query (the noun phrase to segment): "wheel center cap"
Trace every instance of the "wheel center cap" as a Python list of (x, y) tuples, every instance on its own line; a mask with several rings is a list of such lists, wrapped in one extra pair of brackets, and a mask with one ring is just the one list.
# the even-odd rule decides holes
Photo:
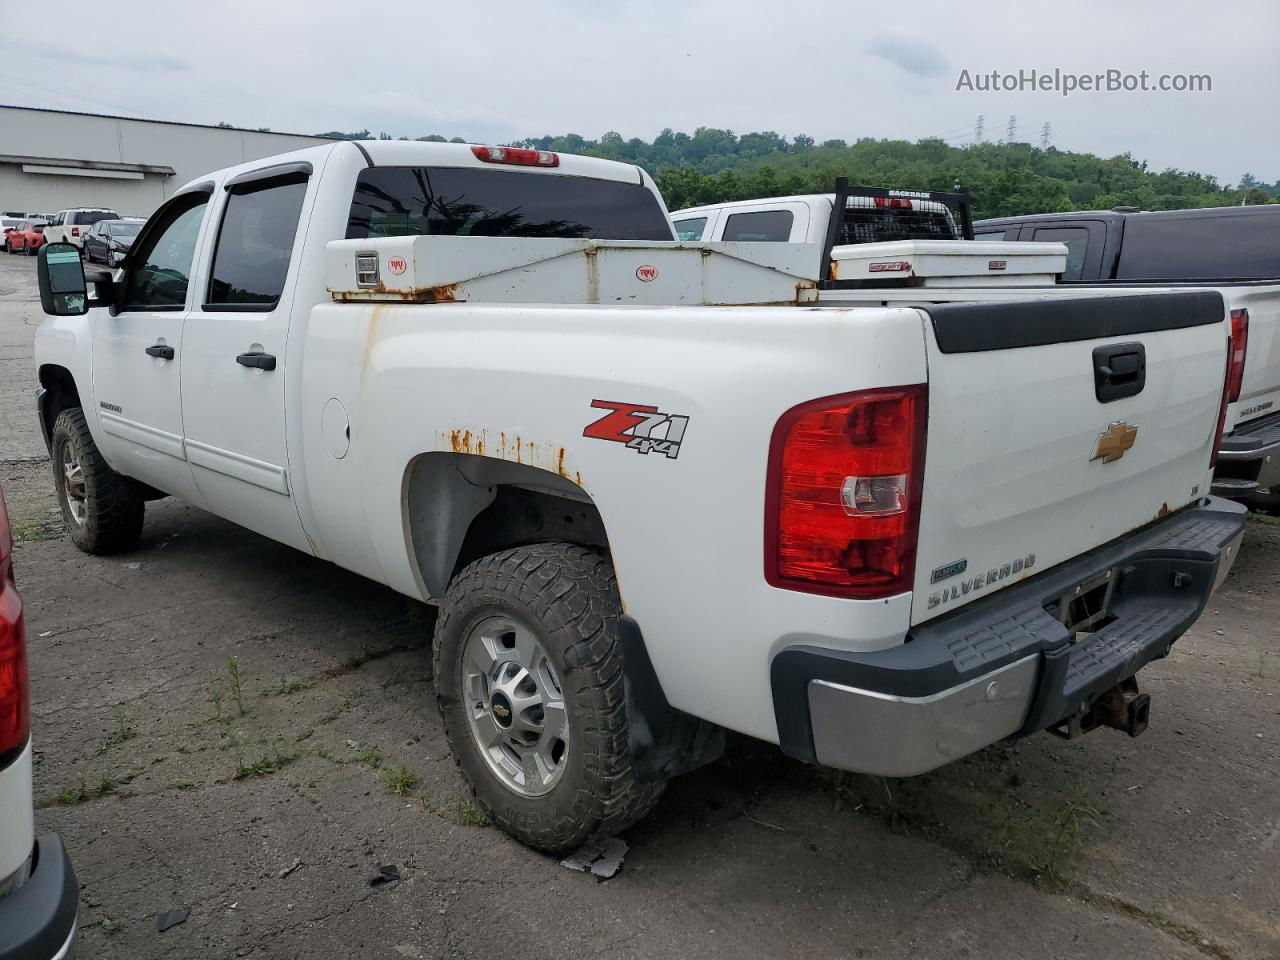
[(509, 727), (512, 722), (512, 711), (510, 701), (502, 692), (495, 692), (491, 698), (490, 709), (496, 723), (503, 728)]

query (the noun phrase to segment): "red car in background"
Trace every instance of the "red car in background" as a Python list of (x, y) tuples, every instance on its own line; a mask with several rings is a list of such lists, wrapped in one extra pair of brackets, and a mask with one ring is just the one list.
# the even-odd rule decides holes
[(8, 253), (12, 254), (23, 252), (32, 256), (36, 255), (40, 246), (44, 243), (43, 231), (47, 222), (39, 220), (21, 220), (17, 226), (5, 232), (5, 246)]

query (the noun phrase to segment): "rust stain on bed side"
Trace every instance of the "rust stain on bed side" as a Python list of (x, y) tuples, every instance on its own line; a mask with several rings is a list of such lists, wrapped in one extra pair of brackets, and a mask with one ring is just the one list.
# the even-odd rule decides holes
[(582, 475), (580, 471), (569, 469), (569, 449), (564, 446), (540, 445), (534, 441), (527, 441), (519, 435), (510, 436), (504, 431), (499, 432), (497, 445), (493, 444), (486, 430), (473, 431), (467, 428), (455, 428), (448, 433), (449, 448), (455, 453), (482, 456), (489, 456), (546, 470), (582, 486)]

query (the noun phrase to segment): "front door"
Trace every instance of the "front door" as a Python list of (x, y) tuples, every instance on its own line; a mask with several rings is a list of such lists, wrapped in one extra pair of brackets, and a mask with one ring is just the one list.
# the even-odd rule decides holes
[(202, 256), (199, 303), (188, 317), (182, 340), (182, 395), (186, 448), (203, 503), (210, 510), (278, 541), (312, 552), (302, 528), (287, 467), (285, 428), (286, 344), (298, 253), (294, 240), (301, 235), (304, 204), (308, 197), (309, 165), (289, 165), (238, 176), (223, 186), (220, 223), (211, 256)]
[(184, 451), (178, 353), (189, 308), (190, 280), (200, 229), (209, 205), (208, 192), (194, 192), (176, 197), (156, 214), (155, 223), (141, 239), (143, 245), (122, 279), (124, 287), (117, 312), (96, 307), (92, 319), (94, 412), (101, 431), (96, 441), (113, 469), (182, 498), (199, 502)]

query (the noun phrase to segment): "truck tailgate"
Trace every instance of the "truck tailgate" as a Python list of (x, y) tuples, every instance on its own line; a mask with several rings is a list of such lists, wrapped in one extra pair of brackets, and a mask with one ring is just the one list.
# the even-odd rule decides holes
[(1074, 299), (933, 305), (924, 309), (929, 372), (929, 420), (912, 615), (913, 625), (951, 611), (1123, 535), (1207, 494), (1211, 447), (1218, 420), (1226, 365), (1226, 306), (1217, 291), (1198, 291)]

